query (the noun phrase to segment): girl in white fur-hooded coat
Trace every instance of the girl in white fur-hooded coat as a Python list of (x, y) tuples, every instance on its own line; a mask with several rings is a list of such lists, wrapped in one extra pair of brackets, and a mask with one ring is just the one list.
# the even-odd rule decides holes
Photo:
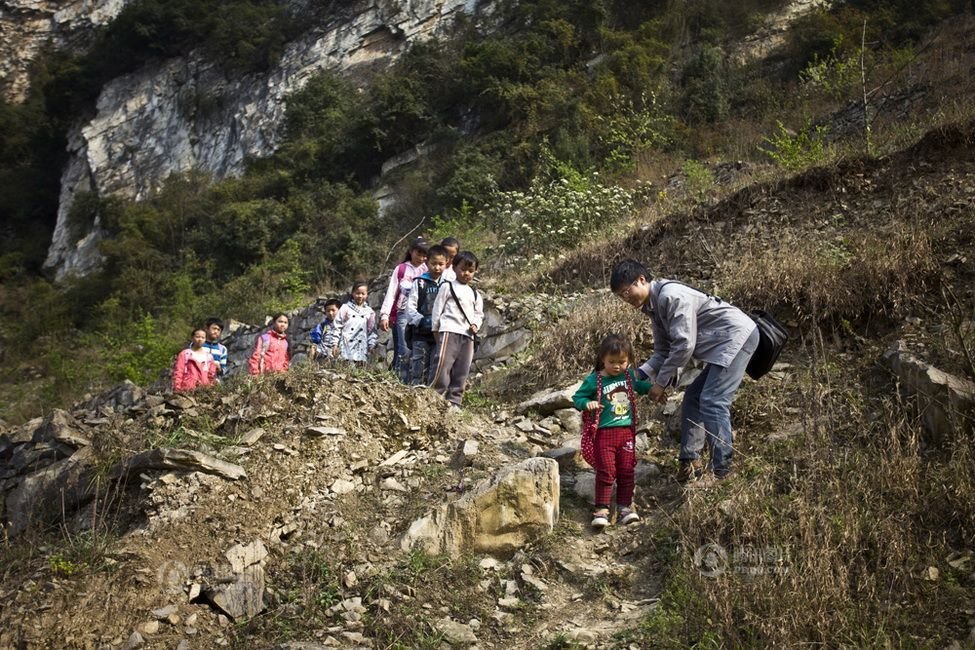
[(369, 354), (376, 344), (378, 336), (376, 329), (376, 315), (373, 309), (367, 304), (368, 286), (366, 282), (358, 282), (353, 285), (350, 300), (340, 308), (324, 341), (324, 347), (331, 351), (332, 355), (349, 361), (362, 363), (368, 360)]

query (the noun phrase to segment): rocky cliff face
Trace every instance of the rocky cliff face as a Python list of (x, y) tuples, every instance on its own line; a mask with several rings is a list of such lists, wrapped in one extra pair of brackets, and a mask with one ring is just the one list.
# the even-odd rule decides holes
[(4, 35), (0, 41), (0, 91), (6, 99), (17, 102), (23, 98), (29, 86), (29, 67), (48, 44), (58, 48), (85, 44), (93, 34), (96, 28), (110, 23), (131, 0), (3, 0), (0, 4), (0, 34)]
[(241, 172), (246, 158), (269, 155), (278, 144), (287, 95), (301, 88), (314, 73), (322, 69), (346, 71), (395, 58), (412, 43), (447, 34), (458, 15), (477, 15), (490, 9), (488, 0), (413, 0), (406, 2), (367, 0), (347, 15), (312, 31), (289, 46), (277, 67), (269, 72), (233, 78), (198, 55), (175, 59), (111, 81), (100, 93), (95, 119), (74, 129), (69, 141), (70, 159), (63, 173), (58, 221), (46, 264), (61, 278), (68, 274), (84, 274), (98, 264), (97, 241), (101, 237), (98, 222), (82, 229), (67, 222), (73, 199), (81, 190), (143, 198), (171, 174), (195, 168), (209, 172), (218, 178)]

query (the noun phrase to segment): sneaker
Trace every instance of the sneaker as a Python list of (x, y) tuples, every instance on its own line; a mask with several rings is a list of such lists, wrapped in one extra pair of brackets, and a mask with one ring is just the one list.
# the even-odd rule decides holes
[(595, 530), (601, 530), (609, 525), (609, 510), (606, 508), (601, 508), (593, 511), (593, 518), (591, 522), (591, 527)]
[(638, 521), (641, 519), (633, 507), (624, 507), (619, 510), (617, 520), (620, 525), (627, 525)]
[(676, 478), (679, 483), (688, 483), (697, 480), (703, 475), (704, 471), (700, 460), (695, 459), (691, 460), (681, 460), (679, 469)]

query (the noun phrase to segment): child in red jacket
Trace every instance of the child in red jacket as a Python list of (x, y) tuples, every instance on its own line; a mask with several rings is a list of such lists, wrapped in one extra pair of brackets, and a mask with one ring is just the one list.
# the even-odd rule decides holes
[(254, 351), (248, 361), (248, 370), (251, 375), (274, 372), (284, 372), (288, 370), (290, 357), (290, 347), (286, 333), (289, 326), (289, 319), (287, 315), (280, 313), (274, 316), (271, 328), (257, 339)]
[(214, 359), (209, 349), (204, 346), (207, 336), (205, 330), (199, 328), (192, 331), (192, 341), (190, 347), (182, 350), (176, 356), (172, 373), (172, 387), (174, 392), (181, 392), (190, 391), (200, 386), (205, 386), (215, 383), (219, 365)]

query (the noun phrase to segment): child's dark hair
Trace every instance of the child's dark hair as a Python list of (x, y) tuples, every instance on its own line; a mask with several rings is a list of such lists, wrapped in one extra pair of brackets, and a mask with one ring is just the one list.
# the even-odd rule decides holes
[(201, 327), (194, 327), (191, 332), (190, 340), (194, 337), (197, 332), (202, 332), (206, 336), (206, 332), (205, 328)]
[(612, 292), (616, 292), (635, 282), (642, 276), (650, 281), (650, 275), (647, 269), (641, 263), (631, 259), (625, 259), (615, 264), (611, 272), (610, 287)]
[(426, 254), (428, 253), (429, 243), (422, 237), (417, 237), (411, 241), (409, 248), (408, 248), (404, 258), (404, 262), (411, 261), (412, 254), (416, 249)]
[(478, 259), (474, 253), (469, 251), (461, 251), (453, 258), (452, 265), (455, 268), (460, 268), (461, 266), (470, 265), (476, 270), (479, 264)]
[(342, 303), (339, 299), (335, 298), (331, 298), (327, 300), (322, 304), (322, 309), (324, 310), (331, 306), (341, 307)]
[(429, 248), (427, 252), (428, 258), (429, 259), (436, 256), (442, 257), (446, 260), (450, 258), (448, 251), (441, 245), (434, 245)]
[(458, 239), (454, 237), (446, 237), (441, 241), (440, 246), (443, 247), (455, 247), (459, 249), (460, 243)]
[(366, 280), (361, 280), (353, 283), (349, 293), (350, 300), (351, 298), (351, 294), (355, 292), (359, 287), (366, 287), (368, 292), (369, 284)]
[(222, 332), (224, 328), (224, 324), (222, 320), (216, 317), (211, 317), (206, 320), (205, 325), (205, 329), (209, 329), (213, 325), (218, 325)]
[(603, 359), (608, 355), (613, 354), (626, 354), (628, 361), (634, 360), (634, 352), (630, 341), (626, 338), (618, 334), (609, 334), (601, 342), (597, 352), (595, 367), (595, 371), (600, 371), (604, 369)]

